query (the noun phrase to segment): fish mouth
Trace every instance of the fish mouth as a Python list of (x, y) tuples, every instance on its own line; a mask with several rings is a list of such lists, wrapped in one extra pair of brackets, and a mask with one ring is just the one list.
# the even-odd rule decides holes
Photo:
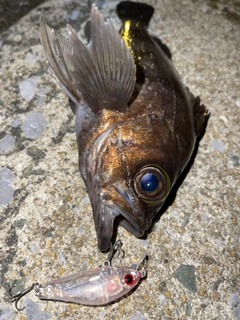
[(144, 223), (142, 223), (132, 214), (116, 204), (105, 203), (101, 203), (98, 207), (96, 212), (94, 214), (95, 225), (97, 236), (98, 242), (98, 246), (101, 251), (104, 251), (110, 248), (113, 235), (114, 227), (114, 222), (117, 217), (119, 217), (118, 223), (128, 231), (132, 234), (137, 237), (142, 237), (147, 229), (148, 229), (149, 223), (148, 221), (144, 221)]

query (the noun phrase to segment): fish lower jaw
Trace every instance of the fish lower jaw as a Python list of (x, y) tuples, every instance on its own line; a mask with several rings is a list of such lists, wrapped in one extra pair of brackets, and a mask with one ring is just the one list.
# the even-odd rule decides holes
[(145, 233), (148, 228), (144, 229), (140, 227), (140, 226), (136, 224), (134, 225), (129, 222), (129, 221), (124, 218), (119, 224), (125, 229), (136, 237), (139, 238), (143, 237)]
[(123, 227), (137, 238), (141, 238), (150, 225), (150, 221), (142, 221), (137, 222), (135, 217), (131, 217), (132, 212), (128, 212), (116, 205), (111, 204), (100, 204), (95, 212), (94, 210), (95, 226), (97, 234), (99, 250), (104, 251), (110, 248), (112, 239), (114, 232), (114, 226), (119, 225)]

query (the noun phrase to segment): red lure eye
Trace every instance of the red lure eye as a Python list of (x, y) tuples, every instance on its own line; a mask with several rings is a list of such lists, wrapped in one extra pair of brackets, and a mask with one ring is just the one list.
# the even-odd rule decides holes
[(134, 282), (134, 278), (132, 274), (126, 274), (124, 278), (124, 282), (128, 285), (132, 285)]

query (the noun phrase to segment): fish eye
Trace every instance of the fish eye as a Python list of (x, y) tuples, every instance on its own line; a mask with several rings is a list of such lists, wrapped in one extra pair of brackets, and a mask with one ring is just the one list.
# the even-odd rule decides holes
[(147, 202), (154, 202), (161, 199), (165, 197), (170, 189), (171, 184), (170, 179), (168, 175), (164, 169), (158, 166), (150, 165), (152, 166), (145, 166), (140, 169), (136, 174), (134, 178), (134, 187), (135, 191), (140, 198)]

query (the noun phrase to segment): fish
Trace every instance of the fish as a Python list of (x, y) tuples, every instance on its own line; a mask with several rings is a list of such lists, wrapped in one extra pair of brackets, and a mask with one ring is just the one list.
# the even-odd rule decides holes
[(120, 31), (114, 29), (109, 20), (105, 20), (97, 8), (93, 3), (90, 16), (90, 39), (86, 46), (77, 37), (73, 29), (68, 25), (70, 36), (68, 40), (53, 29), (42, 19), (40, 27), (40, 38), (53, 76), (67, 95), (71, 106), (76, 116), (76, 135), (77, 139), (80, 171), (89, 196), (92, 208), (99, 249), (105, 252), (110, 246), (117, 226), (122, 226), (133, 235), (140, 238), (146, 233), (190, 159), (198, 137), (204, 129), (208, 116), (208, 111), (201, 102), (199, 96), (195, 97), (183, 84), (172, 62), (170, 49), (157, 38), (149, 34), (147, 29), (154, 12), (154, 8), (144, 3), (137, 3), (130, 1), (122, 1), (117, 6), (117, 13), (122, 23)]
[(34, 289), (35, 295), (42, 300), (54, 300), (66, 302), (71, 302), (79, 304), (95, 306), (108, 304), (121, 298), (126, 295), (138, 285), (140, 280), (146, 276), (146, 272), (145, 269), (138, 270), (140, 265), (146, 257), (146, 252), (143, 254), (138, 262), (129, 266), (111, 266), (111, 259), (114, 252), (120, 250), (122, 245), (122, 241), (118, 240), (111, 249), (108, 257), (100, 267), (81, 271), (41, 284), (35, 282), (28, 288), (11, 296), (13, 302), (15, 302), (15, 307), (19, 312), (25, 309), (18, 306), (19, 300), (30, 291)]

